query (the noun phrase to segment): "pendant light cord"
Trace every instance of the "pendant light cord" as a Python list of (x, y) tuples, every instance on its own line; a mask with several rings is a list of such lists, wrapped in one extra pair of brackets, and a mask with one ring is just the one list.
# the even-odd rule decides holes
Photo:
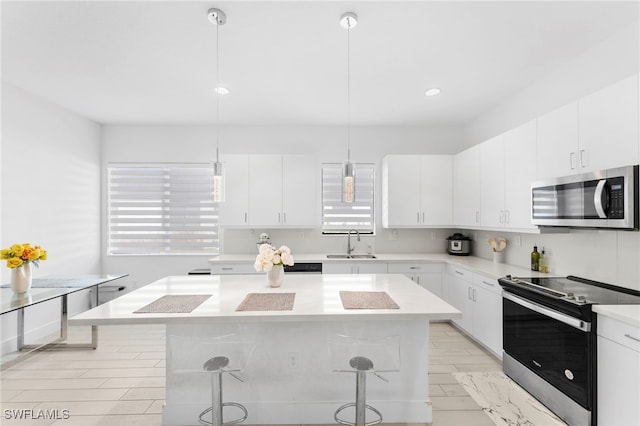
[(216, 88), (215, 92), (216, 96), (216, 163), (220, 162), (219, 161), (219, 112), (219, 101), (220, 95), (218, 92), (220, 86), (219, 69), (219, 28), (220, 24), (216, 24)]
[(347, 162), (350, 163), (350, 138), (351, 134), (350, 115), (350, 34), (351, 26), (349, 25), (347, 29), (347, 119), (347, 152)]

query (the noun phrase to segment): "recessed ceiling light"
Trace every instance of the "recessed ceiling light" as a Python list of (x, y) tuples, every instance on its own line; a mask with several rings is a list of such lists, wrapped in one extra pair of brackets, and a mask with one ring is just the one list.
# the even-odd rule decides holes
[(441, 91), (439, 88), (430, 88), (425, 91), (425, 95), (429, 97), (439, 95)]
[(215, 87), (214, 90), (217, 94), (224, 95), (226, 95), (230, 92), (228, 88), (220, 86), (221, 87)]

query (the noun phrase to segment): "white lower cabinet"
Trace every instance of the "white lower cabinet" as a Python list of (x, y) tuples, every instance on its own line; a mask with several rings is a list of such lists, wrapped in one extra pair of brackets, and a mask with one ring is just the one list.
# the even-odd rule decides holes
[(496, 279), (472, 272), (452, 265), (448, 265), (444, 295), (445, 300), (462, 312), (462, 319), (453, 320), (457, 325), (500, 358), (502, 355), (502, 297), (500, 287)]
[(249, 274), (258, 274), (264, 272), (257, 272), (254, 267), (252, 263), (244, 262), (227, 262), (223, 263), (217, 263), (211, 265), (211, 275), (226, 275)]
[(382, 262), (327, 262), (323, 264), (323, 274), (387, 274), (387, 264)]
[(388, 266), (388, 273), (393, 274), (403, 274), (427, 290), (439, 297), (442, 297), (443, 270), (445, 266), (441, 263), (390, 263)]
[(597, 424), (601, 426), (636, 426), (640, 424), (640, 329), (608, 317), (598, 315), (597, 344)]

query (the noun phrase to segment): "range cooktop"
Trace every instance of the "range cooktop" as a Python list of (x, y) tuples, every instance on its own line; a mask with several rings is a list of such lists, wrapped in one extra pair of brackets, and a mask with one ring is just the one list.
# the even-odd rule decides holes
[(524, 278), (508, 276), (502, 279), (503, 287), (517, 287), (529, 290), (551, 298), (561, 299), (568, 303), (580, 305), (585, 304), (640, 304), (640, 292), (633, 290), (621, 287), (598, 282), (574, 276), (562, 277), (530, 277)]

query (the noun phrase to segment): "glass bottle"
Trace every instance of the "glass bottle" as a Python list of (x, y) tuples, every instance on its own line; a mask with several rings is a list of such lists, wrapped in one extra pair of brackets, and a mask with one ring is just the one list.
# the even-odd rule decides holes
[(547, 256), (546, 256), (544, 247), (542, 247), (542, 248), (539, 260), (539, 271), (544, 273), (548, 273), (549, 272), (548, 261)]
[(539, 266), (540, 254), (537, 250), (537, 246), (534, 245), (533, 250), (531, 254), (531, 270), (534, 271), (539, 271)]

